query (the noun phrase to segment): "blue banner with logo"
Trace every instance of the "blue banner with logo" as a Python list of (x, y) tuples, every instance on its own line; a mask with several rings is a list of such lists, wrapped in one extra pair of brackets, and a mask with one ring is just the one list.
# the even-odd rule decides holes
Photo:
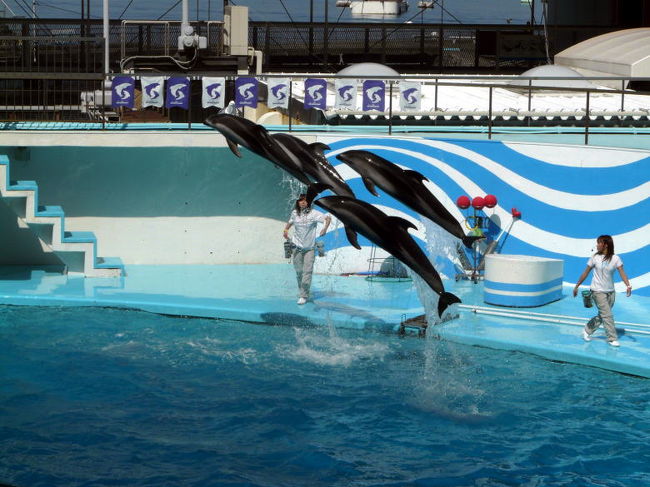
[(113, 79), (111, 87), (111, 105), (115, 108), (123, 107), (134, 108), (134, 93), (135, 81), (133, 77), (129, 76), (118, 76)]
[(165, 106), (168, 108), (181, 108), (186, 110), (189, 108), (190, 90), (190, 80), (186, 77), (172, 77), (167, 80), (166, 101)]
[(324, 110), (326, 109), (327, 93), (327, 84), (325, 79), (305, 79), (305, 85), (304, 108), (314, 108)]
[(365, 80), (363, 83), (363, 100), (362, 107), (363, 111), (367, 111), (376, 110), (381, 112), (385, 111), (385, 94), (386, 90), (384, 81), (378, 80)]
[(244, 107), (250, 107), (254, 108), (257, 107), (258, 97), (258, 81), (256, 78), (248, 77), (238, 77), (235, 81), (235, 106), (239, 108)]

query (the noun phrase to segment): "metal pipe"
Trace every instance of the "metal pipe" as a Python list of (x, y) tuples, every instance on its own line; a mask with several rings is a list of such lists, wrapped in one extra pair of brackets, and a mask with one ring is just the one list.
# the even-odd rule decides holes
[(492, 135), (492, 120), (493, 98), (493, 89), (491, 85), (489, 88), (489, 98), (488, 119), (488, 139), (490, 139), (491, 141)]
[(189, 0), (182, 0), (182, 15), (181, 28), (181, 32), (185, 33), (184, 32), (185, 27), (189, 25)]
[(393, 81), (389, 81), (389, 115), (388, 119), (389, 125), (389, 135), (392, 135), (392, 126), (393, 104)]
[(107, 74), (109, 72), (110, 50), (110, 34), (109, 11), (109, 0), (103, 0), (103, 26), (104, 48), (105, 49), (104, 56), (104, 74)]
[(288, 125), (288, 129), (290, 133), (292, 130), (292, 114), (291, 110), (292, 92), (293, 81), (290, 77), (289, 84), (289, 95), (288, 106), (287, 111), (289, 120)]
[(589, 136), (590, 114), (590, 91), (588, 90), (587, 89), (586, 96), (585, 120), (585, 145), (588, 145), (589, 141)]
[(625, 80), (621, 80), (621, 111), (624, 111), (625, 101), (625, 90), (626, 89), (625, 82), (626, 84)]
[[(460, 310), (474, 312), (475, 310), (505, 313), (509, 315), (520, 315), (523, 317), (531, 316), (540, 317), (546, 317), (558, 319), (574, 320), (583, 324), (584, 324), (585, 318), (576, 316), (566, 315), (560, 315), (527, 311), (516, 309), (507, 309), (487, 307), (488, 306), (459, 304), (457, 305)], [(615, 321), (617, 325), (625, 325), (629, 326), (650, 328), (650, 324), (636, 323), (619, 321)]]
[[(460, 310), (472, 312), (476, 314), (482, 314), (492, 316), (496, 316), (535, 321), (539, 321), (553, 323), (584, 327), (584, 319), (569, 317), (564, 318), (558, 315), (547, 315), (531, 313), (527, 314), (523, 313), (514, 313), (510, 310), (494, 310), (489, 308), (466, 306), (459, 305)], [(631, 328), (623, 328), (628, 332), (646, 335), (650, 335), (650, 331)], [(645, 325), (633, 324), (631, 323), (626, 326), (638, 326), (642, 327)], [(616, 325), (624, 325), (620, 322), (617, 322)], [(571, 321), (574, 319), (580, 321)]]

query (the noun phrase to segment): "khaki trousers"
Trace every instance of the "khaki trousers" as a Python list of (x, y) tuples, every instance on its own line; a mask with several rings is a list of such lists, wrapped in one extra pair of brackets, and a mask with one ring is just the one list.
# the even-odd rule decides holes
[(293, 252), (293, 263), (296, 274), (299, 293), (299, 297), (306, 299), (309, 299), (309, 294), (312, 280), (312, 276), (315, 257), (315, 253), (314, 249), (307, 250), (295, 249)]
[(593, 334), (602, 324), (605, 329), (608, 341), (614, 341), (618, 339), (612, 311), (615, 301), (615, 292), (596, 292), (592, 291), (591, 295), (598, 309), (598, 315), (594, 317), (585, 325), (585, 329), (589, 335)]

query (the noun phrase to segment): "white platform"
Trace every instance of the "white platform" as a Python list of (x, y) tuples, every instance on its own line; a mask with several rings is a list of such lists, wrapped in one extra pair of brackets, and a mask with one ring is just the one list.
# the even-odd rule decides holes
[(564, 262), (562, 260), (522, 255), (493, 254), (486, 256), (485, 265), (485, 274), (484, 301), (490, 304), (515, 307), (537, 307), (562, 298), (562, 287)]

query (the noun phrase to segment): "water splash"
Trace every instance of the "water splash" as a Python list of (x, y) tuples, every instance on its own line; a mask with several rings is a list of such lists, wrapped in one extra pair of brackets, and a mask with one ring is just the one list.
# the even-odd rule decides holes
[(299, 195), (306, 192), (305, 185), (287, 173), (283, 171), (282, 174), (281, 186), (287, 190), (289, 194), (289, 197), (287, 201), (287, 214), (290, 214), (294, 208), (295, 202)]
[[(441, 279), (446, 279), (450, 277), (440, 270), (450, 266), (447, 266), (451, 259), (456, 258), (456, 247), (458, 240), (436, 224), (426, 218), (422, 218), (421, 222), (425, 229), (426, 242), (427, 248), (427, 255), (432, 265), (439, 272)], [(454, 305), (450, 306), (444, 314), (442, 318), (438, 316), (438, 307), (439, 295), (432, 290), (421, 277), (409, 269), (407, 269), (409, 274), (413, 281), (420, 302), (424, 308), (427, 323), (428, 327), (435, 326), (457, 314)]]
[(324, 366), (337, 367), (349, 367), (354, 363), (362, 360), (383, 359), (391, 351), (387, 343), (373, 342), (363, 338), (348, 340), (339, 337), (334, 325), (329, 324), (326, 335), (313, 329), (295, 329), (296, 344), (281, 346), (279, 350), (283, 356), (296, 360)]
[[(427, 326), (424, 353), (425, 360), (422, 375), (415, 383), (412, 403), (420, 409), (454, 421), (465, 423), (483, 422), (495, 415), (491, 412), (484, 409), (485, 391), (478, 385), (480, 381), (480, 368), (476, 367), (468, 355), (452, 342), (441, 340), (436, 327), (444, 321), (457, 315), (456, 306), (450, 306), (441, 319), (437, 314), (439, 296), (431, 290), (421, 277), (409, 271), (412, 276), (417, 293), (425, 311)], [(428, 257), (443, 279), (449, 277), (439, 270), (449, 263), (458, 260), (456, 252), (458, 240), (436, 224), (423, 217), (422, 222), (425, 227)]]
[(424, 352), (424, 365), (422, 375), (416, 381), (411, 402), (417, 408), (450, 420), (463, 423), (475, 423), (485, 421), (495, 416), (494, 412), (488, 410), (486, 404), (486, 391), (480, 386), (481, 368), (475, 364), (471, 356), (465, 353), (455, 344), (451, 342), (440, 340), (433, 327), (428, 327), (426, 336)]

